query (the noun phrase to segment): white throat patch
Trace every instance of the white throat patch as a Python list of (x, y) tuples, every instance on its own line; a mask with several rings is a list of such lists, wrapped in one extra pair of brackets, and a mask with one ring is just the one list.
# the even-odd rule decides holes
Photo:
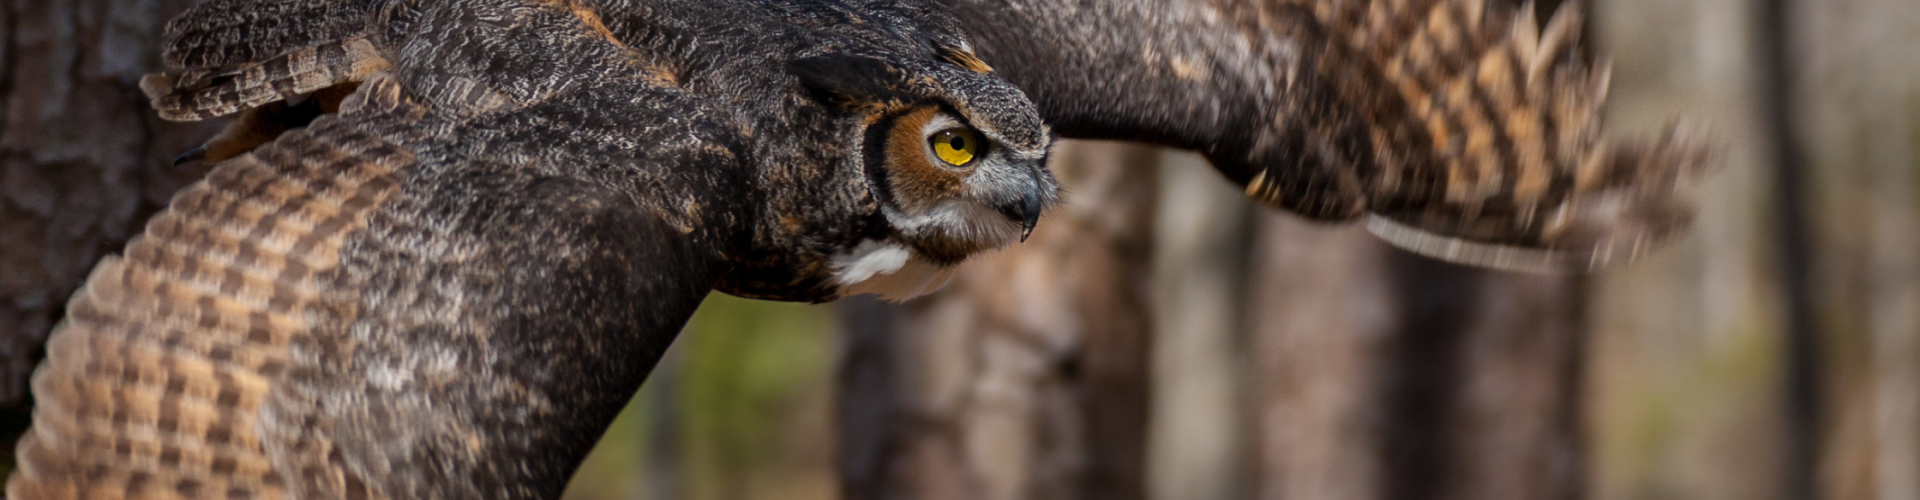
[(921, 258), (911, 249), (899, 243), (866, 240), (850, 251), (832, 258), (833, 281), (841, 287), (840, 298), (872, 293), (888, 301), (904, 301), (937, 291), (949, 281), (953, 273), (953, 268), (940, 266)]

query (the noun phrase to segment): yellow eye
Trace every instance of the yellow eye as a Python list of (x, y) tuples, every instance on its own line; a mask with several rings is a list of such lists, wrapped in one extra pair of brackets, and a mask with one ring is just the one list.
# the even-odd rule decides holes
[(934, 134), (929, 138), (929, 142), (935, 155), (948, 164), (955, 166), (965, 166), (975, 159), (979, 153), (982, 145), (978, 134), (972, 130), (963, 128), (954, 128), (941, 131)]

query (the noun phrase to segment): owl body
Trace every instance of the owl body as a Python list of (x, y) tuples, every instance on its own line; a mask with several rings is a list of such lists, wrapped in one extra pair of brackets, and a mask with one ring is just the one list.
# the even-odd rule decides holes
[[(893, 107), (971, 105), (941, 102), (942, 93), (958, 96), (983, 89), (918, 89), (923, 95), (887, 96), (896, 102), (866, 102), (867, 109), (838, 109), (809, 96), (810, 90), (784, 70), (789, 63), (819, 56), (874, 54), (931, 66), (939, 63), (934, 44), (964, 45), (962, 34), (931, 29), (901, 8), (881, 9), (836, 2), (699, 2), (661, 1), (550, 5), (514, 0), (437, 3), (414, 11), (396, 2), (382, 24), (396, 27), (383, 35), (400, 53), (393, 70), (404, 87), (430, 109), (445, 113), (463, 135), (450, 139), (450, 148), (479, 148), (482, 156), (513, 148), (529, 148), (507, 154), (534, 160), (549, 175), (569, 175), (584, 165), (646, 165), (650, 162), (579, 157), (595, 150), (655, 153), (672, 144), (730, 151), (738, 163), (727, 168), (680, 173), (695, 185), (680, 193), (628, 193), (637, 200), (679, 199), (679, 206), (652, 207), (679, 217), (705, 217), (693, 226), (732, 233), (709, 236), (729, 240), (727, 260), (741, 269), (727, 275), (720, 289), (740, 295), (798, 300), (825, 300), (838, 296), (827, 262), (866, 241), (887, 239), (884, 221), (873, 221), (881, 206), (867, 186), (866, 162), (884, 163), (862, 155), (869, 129)], [(638, 141), (619, 127), (581, 130), (601, 113), (619, 113), (602, 102), (551, 102), (552, 114), (518, 114), (517, 107), (598, 82), (621, 79), (664, 95), (635, 98), (628, 112), (677, 129), (678, 142)], [(1025, 110), (1025, 123), (1018, 123), (1019, 146), (1043, 153), (1047, 138), (1031, 108), (1011, 85), (998, 88), (1004, 101), (984, 104)], [(547, 117), (572, 112), (566, 122), (506, 123), (516, 135), (499, 136), (484, 117), (492, 107), (515, 110), (506, 114)], [(649, 172), (596, 172), (605, 185), (664, 185)], [(726, 191), (733, 199), (694, 201), (695, 193)], [(542, 75), (532, 81), (498, 81), (503, 75)], [(632, 90), (605, 88), (585, 92), (613, 94)], [(878, 68), (907, 74), (923, 68)], [(941, 79), (943, 84), (966, 85), (964, 79)], [(517, 41), (526, 47), (495, 47)]]
[(219, 162), (206, 180), (181, 192), (120, 257), (103, 262), (73, 301), (32, 384), (40, 405), (7, 488), (8, 498), (552, 498), (708, 292), (814, 303), (860, 293), (903, 299), (933, 291), (969, 256), (1021, 240), (1061, 195), (1044, 162), (1054, 136), (1143, 141), (1200, 150), (1256, 200), (1323, 220), (1360, 219), (1396, 245), (1469, 264), (1575, 270), (1634, 257), (1685, 225), (1674, 191), (1698, 163), (1694, 144), (1673, 137), (1650, 146), (1610, 143), (1597, 134), (1603, 75), (1582, 57), (1566, 13), (1542, 31), (1530, 12), (1482, 0), (1160, 1), (920, 0), (207, 0), (169, 25), (163, 58), (174, 68), (141, 81), (162, 117), (183, 121), (246, 112), (239, 125), (191, 156)]

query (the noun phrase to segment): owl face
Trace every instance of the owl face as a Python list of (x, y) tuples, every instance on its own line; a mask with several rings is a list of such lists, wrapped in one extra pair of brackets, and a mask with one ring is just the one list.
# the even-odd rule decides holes
[(834, 282), (841, 287), (840, 296), (870, 293), (891, 299), (904, 299), (930, 292), (943, 285), (952, 267), (974, 254), (1022, 240), (1032, 231), (1041, 213), (1059, 199), (1057, 182), (1044, 166), (1051, 137), (1033, 105), (1016, 88), (992, 75), (985, 65), (959, 51), (943, 51), (942, 57), (923, 64), (860, 56), (831, 56), (808, 59), (792, 66), (804, 83), (840, 107), (856, 111), (865, 127), (859, 155), (869, 189), (887, 226), (886, 237), (866, 240), (833, 258)]
[(884, 136), (877, 172), (869, 172), (883, 215), (901, 241), (935, 263), (953, 264), (976, 252), (994, 248), (1023, 239), (1031, 233), (1041, 212), (1058, 198), (1056, 182), (1044, 168), (1044, 151), (1020, 151), (986, 130), (970, 125), (963, 117), (940, 106), (913, 107), (883, 123)]

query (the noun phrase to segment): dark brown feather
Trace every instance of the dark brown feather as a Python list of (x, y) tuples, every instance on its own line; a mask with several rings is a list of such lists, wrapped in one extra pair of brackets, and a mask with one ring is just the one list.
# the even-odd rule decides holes
[(224, 66), (191, 69), (146, 75), (139, 84), (163, 119), (179, 121), (193, 121), (226, 115), (296, 96), (362, 80), (374, 73), (389, 69), (391, 65), (366, 36), (355, 36), (343, 40), (299, 48), (258, 61), (250, 61)]

